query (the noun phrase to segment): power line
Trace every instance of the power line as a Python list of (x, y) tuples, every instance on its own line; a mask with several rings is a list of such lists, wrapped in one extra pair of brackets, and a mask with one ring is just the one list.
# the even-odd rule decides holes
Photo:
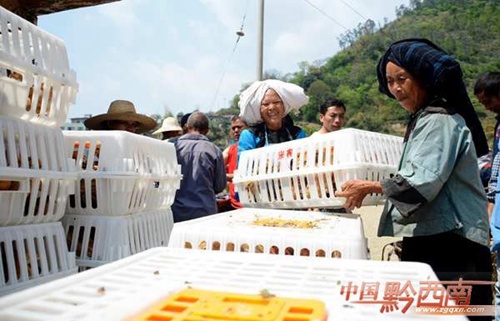
[(214, 97), (210, 106), (211, 111), (215, 103), (223, 80), (228, 67), (233, 57), (240, 39), (244, 34), (243, 30), (247, 12), (249, 0), (247, 0), (244, 14), (242, 19), (242, 23), (239, 30), (236, 32), (237, 36), (234, 46), (227, 61), (226, 62), (225, 66), (223, 68), (222, 74), (218, 84), (216, 88), (216, 91)]
[(343, 0), (339, 0), (343, 3), (362, 18), (365, 20), (367, 20), (369, 19), (365, 17), (358, 11), (345, 1)]
[(347, 31), (349, 30), (349, 29), (336, 20), (321, 9), (312, 3), (308, 0), (303, 0), (317, 10), (325, 16), (331, 20), (339, 26), (343, 28)]

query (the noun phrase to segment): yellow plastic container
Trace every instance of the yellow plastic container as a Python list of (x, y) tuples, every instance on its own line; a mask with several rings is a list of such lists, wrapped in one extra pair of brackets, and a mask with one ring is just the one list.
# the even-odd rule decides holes
[(276, 297), (267, 293), (262, 293), (258, 295), (250, 295), (194, 289), (189, 288), (172, 295), (159, 302), (131, 320), (136, 321), (230, 321), (324, 321), (328, 318), (325, 306), (322, 301), (311, 299), (301, 299)]

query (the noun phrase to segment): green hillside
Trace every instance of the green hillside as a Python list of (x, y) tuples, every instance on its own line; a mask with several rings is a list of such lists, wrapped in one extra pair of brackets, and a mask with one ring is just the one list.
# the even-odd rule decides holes
[[(342, 51), (320, 63), (300, 62), (300, 71), (292, 74), (287, 74), (278, 78), (298, 84), (305, 89), (310, 98), (309, 104), (301, 109), (300, 114), (293, 116), (298, 124), (310, 133), (318, 128), (318, 105), (330, 94), (346, 102), (348, 113), (347, 127), (397, 134), (402, 134), (408, 114), (396, 102), (379, 93), (376, 77), (376, 64), (378, 60), (392, 42), (409, 37), (422, 37), (430, 39), (445, 50), (460, 62), (464, 72), (464, 79), (470, 91), (470, 95), (483, 123), (487, 135), (491, 138), (495, 121), (494, 115), (484, 109), (472, 95), (472, 87), (475, 80), (480, 74), (488, 70), (500, 70), (500, 0), (411, 0), (409, 7), (401, 6), (396, 9), (397, 19), (384, 25), (378, 25), (370, 19), (338, 38)], [(222, 147), (227, 146), (227, 134), (229, 130), (229, 121), (226, 115), (239, 113), (237, 106), (238, 94), (233, 99), (231, 107), (219, 111), (211, 115), (212, 128), (211, 139)], [(267, 74), (267, 78), (276, 78), (276, 75)]]
[[(302, 72), (292, 75), (289, 80), (304, 87), (311, 99), (309, 105), (304, 108), (297, 119), (308, 122), (315, 121), (319, 104), (327, 94), (331, 94), (345, 101), (348, 107), (349, 120), (346, 126), (375, 131), (394, 133), (400, 131), (408, 114), (394, 101), (379, 93), (375, 70), (377, 61), (393, 41), (411, 37), (420, 37), (427, 38), (436, 43), (459, 61), (463, 69), (465, 83), (471, 90), (476, 77), (487, 70), (500, 70), (500, 1), (496, 0), (416, 0), (410, 2), (410, 8), (402, 6), (396, 10), (398, 19), (379, 28), (370, 20), (343, 35), (339, 42), (346, 48), (319, 66), (307, 65)], [(475, 99), (470, 91), (474, 104), (480, 115), (485, 129), (490, 135), (493, 130), (494, 118)]]

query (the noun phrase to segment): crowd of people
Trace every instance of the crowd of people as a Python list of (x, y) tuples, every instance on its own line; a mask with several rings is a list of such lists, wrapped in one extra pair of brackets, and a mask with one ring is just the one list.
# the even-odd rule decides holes
[[(396, 100), (410, 114), (404, 138), (404, 147), (397, 172), (394, 176), (380, 181), (351, 180), (344, 183), (335, 195), (346, 199), (344, 207), (348, 211), (360, 207), (365, 197), (372, 193), (384, 194), (387, 200), (378, 226), (378, 236), (402, 236), (402, 260), (428, 263), (442, 281), (466, 280), (483, 281), (487, 283), (473, 285), (470, 305), (491, 305), (493, 301), (491, 287), (487, 282), (493, 279), (490, 244), (493, 251), (500, 251), (500, 205), (497, 190), (500, 167), (500, 72), (489, 72), (479, 77), (474, 87), (474, 94), (482, 105), (497, 115), (491, 163), (480, 171), (477, 160), (490, 154), (485, 134), (464, 85), (460, 64), (437, 45), (425, 39), (406, 39), (392, 43), (379, 61), (376, 70), (380, 93)], [(235, 142), (222, 151), (207, 138), (209, 119), (201, 112), (186, 113), (179, 123), (172, 117), (166, 118), (160, 128), (153, 133), (162, 135), (161, 139), (174, 143), (183, 177), (172, 207), (175, 223), (214, 214), (221, 210), (217, 206), (216, 195), (228, 187), (230, 201), (223, 211), (241, 208), (237, 191), (232, 181), (240, 152), (307, 137), (306, 132), (294, 124), (290, 113), (308, 103), (309, 99), (300, 86), (278, 80), (270, 79), (255, 82), (241, 93), (239, 101), (240, 114), (232, 117), (230, 133)], [(135, 133), (143, 133), (157, 126), (152, 118), (137, 113), (133, 104), (127, 101), (118, 100), (112, 102), (107, 113), (90, 118), (84, 123), (88, 128), (99, 130), (125, 130)], [(320, 129), (311, 135), (326, 134), (343, 128), (346, 118), (346, 105), (340, 100), (330, 96), (318, 108)], [(473, 316), (470, 320), (492, 320), (486, 316)], [(496, 283), (496, 298), (499, 303), (500, 283)]]
[[(184, 113), (179, 123), (175, 117), (166, 117), (160, 127), (151, 134), (160, 135), (160, 139), (175, 144), (178, 162), (181, 166), (182, 179), (172, 207), (175, 223), (243, 207), (239, 202), (237, 189), (232, 181), (234, 172), (237, 168), (239, 152), (269, 145), (307, 137), (306, 131), (294, 124), (289, 114), (293, 110), (297, 110), (310, 100), (300, 86), (278, 80), (271, 79), (255, 82), (241, 94), (239, 104), (241, 113), (231, 118), (230, 135), (235, 142), (222, 151), (206, 137), (209, 130), (209, 120), (203, 112)], [(139, 134), (150, 131), (156, 127), (156, 122), (153, 118), (136, 112), (134, 103), (124, 100), (116, 100), (111, 103), (108, 112), (87, 119), (84, 123), (89, 130), (122, 130)], [(323, 134), (341, 129), (345, 120), (346, 107), (342, 101), (330, 97), (319, 107), (319, 120), (323, 126), (314, 134)], [(220, 205), (216, 196), (227, 188), (229, 199)], [(341, 213), (346, 211), (340, 208)]]

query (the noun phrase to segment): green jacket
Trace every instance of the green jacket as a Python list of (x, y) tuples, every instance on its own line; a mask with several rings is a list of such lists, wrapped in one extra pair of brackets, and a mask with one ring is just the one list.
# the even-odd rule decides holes
[(431, 235), (451, 231), (473, 241), (487, 246), (489, 242), (489, 229), (487, 211), (487, 200), (480, 179), (476, 154), (471, 134), (462, 117), (457, 114), (453, 115), (431, 111), (427, 108), (417, 112), (414, 127), (405, 143), (397, 174), (393, 178), (382, 180), (382, 186), (387, 199), (381, 218), (378, 232), (378, 236), (397, 236), (406, 237)]

